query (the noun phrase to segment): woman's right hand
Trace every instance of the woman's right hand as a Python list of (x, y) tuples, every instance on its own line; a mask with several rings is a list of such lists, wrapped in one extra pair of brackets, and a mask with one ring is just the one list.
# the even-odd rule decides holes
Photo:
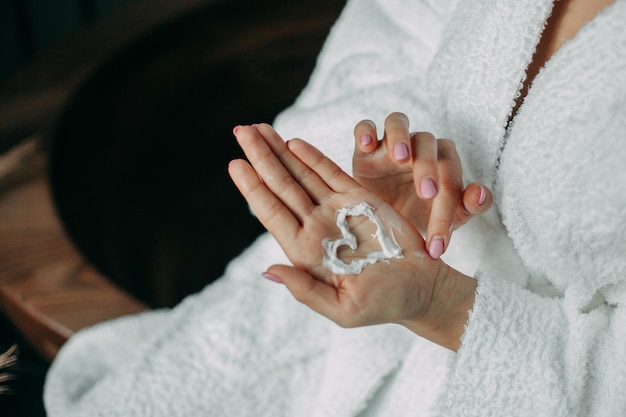
[(385, 119), (383, 139), (379, 141), (377, 137), (376, 126), (371, 120), (364, 120), (358, 123), (354, 130), (356, 145), (353, 157), (353, 176), (362, 185), (375, 193), (413, 223), (416, 228), (425, 236), (426, 246), (431, 257), (437, 259), (443, 254), (449, 245), (452, 231), (464, 224), (473, 217), (484, 213), (493, 205), (493, 195), (487, 187), (475, 182), (463, 187), (461, 162), (453, 141), (446, 139), (436, 139), (432, 134), (425, 132), (409, 133), (409, 119), (402, 113), (392, 113)]

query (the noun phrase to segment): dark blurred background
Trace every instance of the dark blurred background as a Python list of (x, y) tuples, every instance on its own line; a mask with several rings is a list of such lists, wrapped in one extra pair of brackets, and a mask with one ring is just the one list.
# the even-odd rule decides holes
[[(151, 307), (170, 307), (221, 275), (226, 264), (263, 231), (225, 173), (228, 161), (241, 155), (230, 132), (237, 123), (271, 122), (276, 113), (291, 104), (308, 79), (320, 47), (345, 1), (337, 0), (187, 0), (172, 1), (152, 0), (0, 0), (0, 153), (35, 133), (43, 136), (49, 158), (48, 167), (54, 200), (69, 236), (89, 261), (112, 281)], [(0, 394), (0, 416), (42, 416), (41, 388), (48, 364), (25, 342), (9, 320), (0, 314), (0, 351), (17, 342), (21, 352), (10, 387), (13, 393)]]
[(0, 5), (0, 82), (27, 63), (40, 52), (57, 44), (71, 33), (95, 21), (106, 17), (113, 12), (138, 0), (58, 0), (53, 2), (44, 0), (3, 0)]

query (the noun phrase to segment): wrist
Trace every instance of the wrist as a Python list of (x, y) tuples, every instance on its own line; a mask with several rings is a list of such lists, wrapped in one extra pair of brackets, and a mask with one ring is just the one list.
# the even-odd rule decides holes
[(451, 350), (457, 351), (460, 346), (462, 337), (474, 302), (477, 284), (475, 279), (463, 274), (441, 261), (432, 290), (429, 307), (426, 312), (418, 317), (411, 318), (400, 323), (415, 333)]

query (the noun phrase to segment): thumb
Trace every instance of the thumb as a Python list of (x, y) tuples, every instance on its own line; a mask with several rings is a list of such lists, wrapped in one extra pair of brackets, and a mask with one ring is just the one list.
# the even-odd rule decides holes
[(339, 306), (336, 288), (317, 279), (308, 273), (295, 267), (284, 265), (272, 265), (266, 272), (262, 274), (265, 278), (273, 281), (283, 283), (297, 300), (306, 305), (315, 311), (333, 320)]
[(493, 204), (493, 195), (490, 189), (476, 182), (473, 182), (467, 186), (463, 192), (462, 199), (462, 203), (457, 210), (454, 223), (456, 227), (458, 227), (464, 224), (472, 218), (483, 214), (490, 209)]

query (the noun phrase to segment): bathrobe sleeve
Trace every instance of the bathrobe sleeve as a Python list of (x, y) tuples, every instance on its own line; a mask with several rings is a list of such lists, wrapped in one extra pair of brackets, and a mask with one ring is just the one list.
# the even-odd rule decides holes
[[(623, 194), (626, 175), (620, 168), (624, 157), (620, 143), (625, 141), (625, 122), (620, 129), (605, 132), (614, 144), (596, 156), (614, 150), (601, 164), (581, 165), (573, 172), (565, 162), (558, 175), (548, 166), (546, 178), (527, 178), (535, 190), (550, 177), (560, 178), (548, 186), (562, 187), (562, 194), (573, 193), (560, 204), (543, 203), (539, 197), (515, 200), (508, 211), (518, 210), (517, 216), (507, 212), (505, 203), (504, 217), (516, 225), (508, 230), (516, 240), (515, 256), (523, 256), (523, 272), (529, 277), (528, 283), (512, 282), (509, 271), (480, 270), (476, 275), (478, 284), (475, 301), (442, 402), (445, 416), (543, 416), (558, 417), (625, 416), (626, 412), (626, 201)], [(586, 149), (588, 159), (592, 158), (588, 145), (580, 145), (581, 153)], [(593, 193), (580, 197), (580, 190), (593, 189)], [(575, 139), (566, 131), (563, 140), (571, 142)], [(523, 181), (517, 181), (515, 190), (524, 189)], [(527, 161), (537, 161), (526, 154)], [(547, 195), (548, 191), (540, 190), (539, 194)]]
[(479, 279), (476, 302), (459, 351), (443, 404), (446, 416), (617, 416), (626, 415), (626, 313), (623, 302), (624, 286), (614, 287), (615, 294), (620, 293), (621, 301), (614, 305), (604, 303), (588, 311), (581, 311), (568, 304), (575, 301), (559, 298), (546, 298), (520, 288), (515, 284), (483, 274)]

